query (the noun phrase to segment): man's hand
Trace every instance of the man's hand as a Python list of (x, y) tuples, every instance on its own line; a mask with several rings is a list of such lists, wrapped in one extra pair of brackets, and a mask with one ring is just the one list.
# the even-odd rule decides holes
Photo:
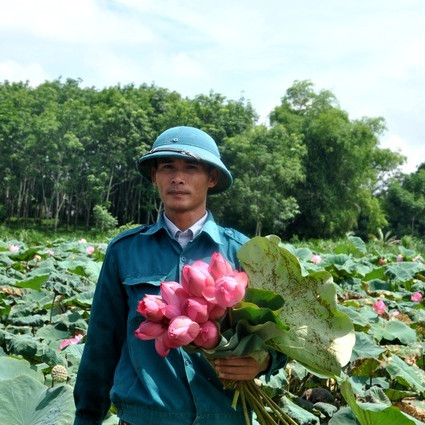
[(236, 357), (219, 358), (214, 360), (214, 367), (221, 379), (232, 380), (251, 380), (257, 377), (259, 373), (267, 369), (270, 361), (270, 357), (268, 354), (262, 363), (257, 362), (252, 356)]

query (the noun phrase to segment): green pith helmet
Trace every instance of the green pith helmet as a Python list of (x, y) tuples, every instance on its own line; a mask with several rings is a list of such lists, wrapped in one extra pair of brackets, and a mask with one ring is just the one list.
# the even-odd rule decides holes
[(151, 171), (154, 164), (154, 160), (158, 158), (173, 157), (196, 160), (209, 164), (219, 170), (219, 178), (217, 183), (214, 187), (210, 188), (208, 192), (212, 194), (219, 193), (224, 191), (231, 187), (233, 180), (232, 175), (220, 159), (220, 154), (213, 138), (203, 131), (196, 128), (186, 126), (172, 127), (160, 134), (154, 143), (152, 149), (137, 161), (137, 166), (139, 171), (145, 179), (151, 182)]

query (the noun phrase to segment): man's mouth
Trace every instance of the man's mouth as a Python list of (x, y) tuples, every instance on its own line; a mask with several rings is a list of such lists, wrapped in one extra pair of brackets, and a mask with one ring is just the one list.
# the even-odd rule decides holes
[(173, 195), (186, 195), (190, 193), (188, 191), (173, 189), (171, 189), (167, 191), (168, 194)]

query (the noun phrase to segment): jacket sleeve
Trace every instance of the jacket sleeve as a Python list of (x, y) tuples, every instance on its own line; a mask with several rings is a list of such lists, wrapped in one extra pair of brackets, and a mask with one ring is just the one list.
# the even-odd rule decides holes
[(74, 396), (76, 408), (76, 415), (74, 425), (100, 425), (108, 411), (111, 403), (109, 393), (112, 387), (115, 369), (119, 360), (126, 333), (126, 322), (128, 310), (126, 294), (119, 278), (116, 262), (112, 253), (109, 249), (104, 260), (97, 284), (92, 305), (86, 342), (80, 364), (74, 389)]

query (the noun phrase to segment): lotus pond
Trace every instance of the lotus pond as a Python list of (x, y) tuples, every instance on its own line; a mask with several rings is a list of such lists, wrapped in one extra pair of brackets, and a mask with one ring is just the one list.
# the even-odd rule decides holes
[[(292, 360), (268, 384), (262, 383), (270, 394), (298, 424), (360, 425), (404, 425), (425, 423), (425, 303), (422, 297), (425, 293), (425, 254), (400, 244), (387, 249), (366, 244), (358, 237), (348, 236), (346, 240), (326, 252), (306, 247), (284, 244), (285, 248), (298, 258), (304, 273), (326, 271), (331, 275), (335, 284), (338, 309), (351, 319), (355, 332), (356, 342), (349, 361), (339, 379), (331, 379)], [(72, 391), (84, 345), (93, 294), (107, 244), (78, 240), (59, 239), (38, 244), (28, 244), (19, 240), (0, 240), (0, 406), (0, 423), (6, 425), (72, 425), (74, 406)], [(104, 424), (115, 425), (118, 421), (113, 408)]]

